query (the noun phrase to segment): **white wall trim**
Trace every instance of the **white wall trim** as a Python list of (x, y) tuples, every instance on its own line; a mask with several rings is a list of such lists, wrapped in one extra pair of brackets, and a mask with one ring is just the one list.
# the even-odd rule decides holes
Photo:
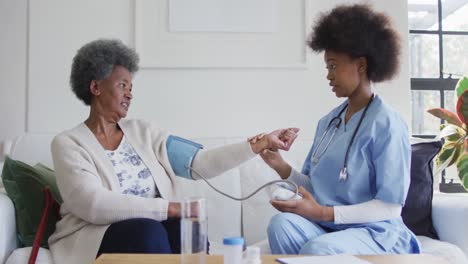
[[(227, 37), (222, 33), (205, 33), (188, 34), (178, 33), (183, 36), (184, 40), (190, 43), (196, 44), (201, 40), (207, 40), (211, 37), (216, 39), (215, 43), (221, 43), (207, 49), (191, 47), (192, 44), (185, 46), (181, 43), (180, 39), (175, 38), (170, 40), (152, 36), (151, 32), (158, 30), (159, 35), (164, 29), (165, 22), (160, 21), (167, 21), (168, 5), (169, 0), (157, 1), (144, 1), (134, 0), (134, 40), (135, 48), (141, 56), (140, 67), (146, 69), (217, 69), (296, 69), (303, 70), (307, 69), (307, 64), (309, 57), (305, 43), (300, 48), (301, 56), (291, 63), (283, 63), (279, 61), (262, 62), (263, 58), (254, 54), (242, 56), (242, 60), (234, 62), (222, 61), (221, 63), (218, 56), (213, 56), (209, 50), (221, 51), (225, 47), (231, 47), (235, 46), (227, 40), (218, 40)], [(291, 2), (281, 1), (282, 4), (289, 3), (299, 4), (302, 18), (299, 18), (301, 22), (302, 30), (300, 30), (302, 40), (290, 40), (303, 42), (307, 39), (309, 18), (310, 14), (309, 10), (310, 0), (290, 0)], [(182, 49), (174, 48), (169, 48), (170, 53), (176, 55), (171, 60), (167, 60), (159, 54), (149, 51), (148, 47), (168, 50), (167, 43), (171, 45), (182, 47)], [(191, 54), (202, 54), (202, 56), (194, 58), (187, 59), (183, 56), (177, 58), (177, 51), (183, 51), (185, 47), (190, 47)], [(286, 48), (278, 47), (270, 53), (269, 58), (281, 53), (292, 53)], [(266, 35), (275, 35), (274, 33), (267, 34), (263, 33), (254, 33), (250, 32), (246, 38), (264, 37)], [(235, 54), (242, 54), (245, 50), (239, 44)], [(152, 16), (148, 14), (148, 10), (154, 10), (158, 10), (158, 14)], [(242, 41), (242, 35), (238, 35), (236, 41)], [(260, 52), (260, 47), (251, 46), (255, 49)], [(276, 33), (279, 37), (282, 32)], [(281, 41), (287, 42), (288, 38)], [(156, 25), (157, 29), (151, 27)], [(292, 8), (295, 4), (290, 4)]]

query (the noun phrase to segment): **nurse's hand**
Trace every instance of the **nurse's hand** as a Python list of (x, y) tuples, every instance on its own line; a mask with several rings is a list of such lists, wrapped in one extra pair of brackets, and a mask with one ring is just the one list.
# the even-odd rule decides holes
[(274, 200), (270, 201), (273, 207), (282, 212), (288, 212), (296, 214), (313, 221), (334, 221), (334, 212), (332, 207), (321, 206), (310, 193), (301, 186), (299, 190), (303, 198), (299, 200), (284, 201)]
[(289, 128), (287, 129), (279, 129), (274, 131), (267, 134), (260, 134), (256, 136), (249, 138), (248, 140), (250, 143), (254, 152), (258, 154), (259, 153), (266, 149), (269, 149), (275, 151), (279, 149), (284, 150), (289, 150), (294, 141), (297, 137), (298, 128)]

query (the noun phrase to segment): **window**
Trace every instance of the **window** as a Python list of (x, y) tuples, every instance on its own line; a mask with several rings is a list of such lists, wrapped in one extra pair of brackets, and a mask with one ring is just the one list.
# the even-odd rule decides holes
[[(468, 72), (468, 0), (408, 0), (409, 42), (411, 89), (412, 121), (411, 125), (414, 136), (425, 137), (433, 137), (438, 134), (441, 121), (425, 111), (430, 108), (439, 107), (455, 110), (456, 99), (453, 90), (460, 76)], [(449, 192), (464, 190), (458, 183), (459, 181), (457, 174), (443, 172), (440, 189)]]

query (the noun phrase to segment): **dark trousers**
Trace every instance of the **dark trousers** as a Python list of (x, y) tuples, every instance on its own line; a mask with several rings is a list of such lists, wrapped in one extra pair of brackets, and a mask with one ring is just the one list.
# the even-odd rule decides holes
[(175, 253), (179, 254), (181, 250), (180, 241), (180, 219), (176, 218), (160, 222), (155, 220), (143, 218), (135, 218), (111, 224), (105, 233), (96, 257), (98, 257), (104, 253), (139, 253), (168, 254)]

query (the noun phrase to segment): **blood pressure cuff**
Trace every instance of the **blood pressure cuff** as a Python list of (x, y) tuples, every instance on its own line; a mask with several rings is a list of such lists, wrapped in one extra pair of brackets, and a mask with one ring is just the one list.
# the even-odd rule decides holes
[(166, 145), (168, 158), (172, 168), (176, 175), (182, 177), (189, 179), (193, 179), (192, 174), (190, 168), (195, 157), (199, 150), (203, 148), (203, 146), (199, 144), (183, 138), (171, 135), (167, 138)]

